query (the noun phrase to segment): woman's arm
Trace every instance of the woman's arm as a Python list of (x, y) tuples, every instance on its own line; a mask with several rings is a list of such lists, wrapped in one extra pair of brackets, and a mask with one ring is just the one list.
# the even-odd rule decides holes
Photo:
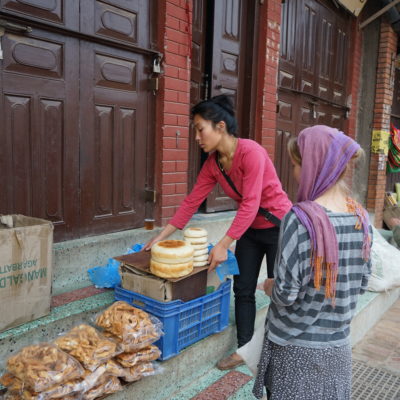
[(146, 251), (150, 250), (153, 245), (157, 242), (161, 241), (165, 239), (175, 232), (177, 228), (170, 224), (167, 224), (163, 230), (157, 235), (152, 238), (144, 245), (143, 250), (147, 250)]

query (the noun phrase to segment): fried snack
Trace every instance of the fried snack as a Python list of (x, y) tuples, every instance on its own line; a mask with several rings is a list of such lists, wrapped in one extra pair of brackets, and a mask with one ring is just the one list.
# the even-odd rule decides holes
[(145, 347), (159, 339), (162, 333), (160, 321), (154, 317), (150, 316), (149, 314), (122, 301), (118, 301), (103, 312), (96, 320), (97, 325), (105, 329), (107, 337), (116, 337), (119, 343), (123, 345), (122, 351), (131, 351)]
[(80, 361), (85, 368), (93, 372), (98, 366), (119, 353), (116, 342), (108, 339), (103, 336), (94, 328), (88, 325), (82, 324), (81, 325), (74, 327), (71, 331), (55, 340), (55, 344), (61, 349)]
[(112, 376), (104, 375), (97, 386), (96, 386), (87, 392), (83, 395), (82, 400), (92, 400), (104, 395), (111, 394), (116, 392), (122, 390), (122, 386), (120, 380), (116, 376)]
[(7, 372), (2, 376), (0, 378), (0, 384), (1, 384), (6, 387), (10, 387), (13, 383), (16, 378), (11, 374)]
[(160, 357), (161, 352), (156, 346), (152, 345), (151, 346), (141, 349), (135, 352), (130, 352), (119, 354), (116, 358), (119, 363), (124, 367), (132, 367), (140, 363), (146, 362), (153, 361)]
[(54, 345), (46, 343), (28, 346), (22, 349), (19, 353), (14, 356), (9, 358), (7, 362), (7, 371), (12, 374), (23, 382), (25, 386), (35, 392), (42, 392), (52, 387), (65, 382), (79, 378), (83, 375), (84, 371), (79, 362), (69, 355)]
[(123, 341), (119, 338), (110, 333), (105, 332), (104, 335), (116, 341), (121, 351), (126, 353), (135, 352), (140, 350), (149, 346), (160, 338), (163, 332), (158, 328), (154, 326), (153, 331), (148, 330), (147, 332), (142, 334), (138, 333), (136, 337), (131, 338), (131, 340)]
[(145, 363), (141, 363), (129, 368), (125, 368), (117, 362), (113, 360), (109, 360), (106, 364), (107, 373), (120, 378), (127, 382), (133, 382), (139, 380), (145, 376), (152, 375), (155, 373), (155, 369), (153, 363), (149, 362)]

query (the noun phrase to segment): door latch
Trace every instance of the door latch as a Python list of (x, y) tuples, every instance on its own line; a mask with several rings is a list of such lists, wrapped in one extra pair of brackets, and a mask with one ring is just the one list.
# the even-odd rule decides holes
[(158, 74), (162, 73), (161, 72), (161, 59), (162, 58), (158, 57), (153, 60), (153, 73)]
[(32, 28), (29, 26), (16, 23), (7, 21), (3, 19), (0, 19), (0, 27), (3, 27), (4, 29), (16, 31), (21, 32), (28, 33), (32, 32)]
[(146, 188), (144, 192), (145, 198), (145, 202), (157, 203), (156, 202), (156, 190), (147, 189)]
[(2, 37), (3, 37), (5, 33), (5, 28), (1, 26), (0, 27), (0, 60), (4, 59), (3, 58), (2, 41)]

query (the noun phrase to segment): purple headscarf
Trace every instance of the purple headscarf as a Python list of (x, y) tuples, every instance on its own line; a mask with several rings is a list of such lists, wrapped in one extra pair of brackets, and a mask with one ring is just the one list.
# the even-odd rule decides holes
[[(335, 185), (352, 157), (360, 147), (355, 141), (338, 130), (324, 125), (317, 125), (301, 131), (297, 139), (297, 143), (302, 157), (301, 174), (297, 199), (297, 203), (293, 206), (293, 210), (310, 235), (311, 247), (311, 265), (314, 271), (314, 285), (319, 290), (325, 270), (325, 296), (331, 298), (335, 298), (336, 281), (338, 266), (338, 244), (335, 230), (322, 206), (314, 201), (330, 188)], [(360, 222), (355, 228), (363, 228), (364, 234), (363, 257), (369, 259), (370, 241), (368, 228), (369, 224), (367, 215), (362, 207), (351, 199), (349, 205), (349, 211), (353, 211), (358, 217)]]

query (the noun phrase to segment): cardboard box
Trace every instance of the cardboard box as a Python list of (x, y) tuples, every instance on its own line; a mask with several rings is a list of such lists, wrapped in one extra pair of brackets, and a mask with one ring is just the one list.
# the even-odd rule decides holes
[(114, 258), (121, 263), (120, 267), (121, 283), (122, 288), (151, 298), (159, 301), (166, 302), (179, 299), (183, 301), (188, 301), (205, 295), (207, 282), (207, 267), (195, 268), (191, 274), (180, 278), (170, 279), (165, 279), (152, 275), (149, 268), (150, 258), (150, 252), (139, 252)]
[(53, 226), (51, 222), (36, 218), (19, 215), (0, 216), (0, 301), (3, 306), (0, 318), (0, 332), (46, 315), (50, 312), (52, 269)]

